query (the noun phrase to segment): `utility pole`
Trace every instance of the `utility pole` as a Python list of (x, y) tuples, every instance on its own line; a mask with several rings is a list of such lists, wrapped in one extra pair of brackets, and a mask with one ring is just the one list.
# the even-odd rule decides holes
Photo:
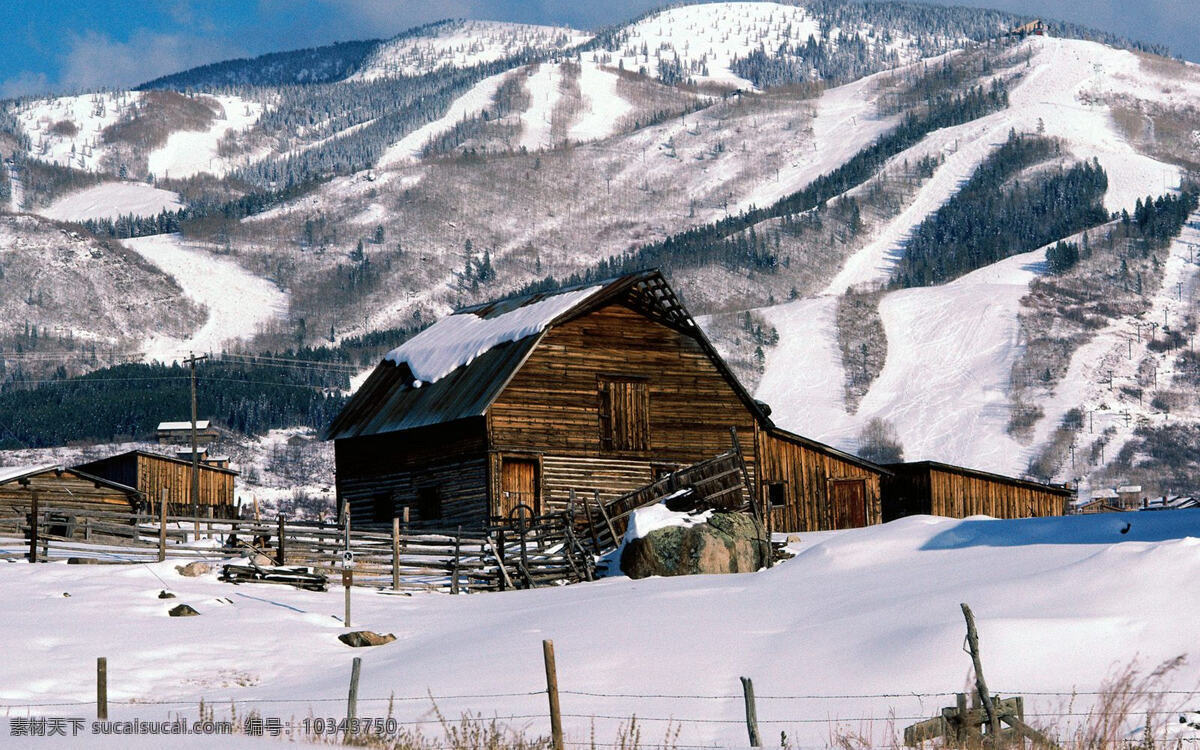
[(191, 512), (196, 521), (196, 536), (199, 537), (199, 512), (198, 508), (199, 488), (199, 469), (197, 431), (197, 391), (196, 362), (208, 359), (207, 355), (196, 357), (189, 351), (189, 357), (183, 361), (188, 364), (190, 368), (191, 402), (191, 428), (190, 432), (191, 444)]

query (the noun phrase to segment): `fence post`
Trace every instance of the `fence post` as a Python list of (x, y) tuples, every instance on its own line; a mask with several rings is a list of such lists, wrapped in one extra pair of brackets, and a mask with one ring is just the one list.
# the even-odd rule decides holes
[(611, 542), (614, 547), (620, 546), (621, 541), (616, 534), (614, 526), (599, 495), (599, 489), (593, 490), (593, 500), (597, 505), (602, 517), (605, 522), (611, 538)]
[(561, 720), (554, 648), (552, 640), (543, 640), (543, 650), (551, 725), (552, 741), (554, 750), (563, 750), (563, 738)]
[(30, 530), (30, 544), (29, 561), (32, 563), (38, 563), (38, 542), (39, 512), (38, 494), (38, 490), (32, 490), (31, 495)]
[(168, 491), (165, 487), (160, 490), (160, 521), (158, 551), (158, 561), (163, 562), (166, 558), (166, 535), (167, 515)]
[(459, 578), (460, 556), (460, 551), (462, 527), (458, 525), (455, 540), (455, 549), (452, 572), (451, 587), (451, 594), (459, 594)]
[(966, 621), (967, 629), (967, 639), (975, 673), (977, 690), (982, 704), (987, 715), (993, 743), (999, 740), (1000, 723), (983, 675), (979, 646), (978, 636), (972, 611), (966, 603), (960, 603)]
[(278, 518), (278, 531), (277, 560), (276, 564), (283, 567), (286, 563), (285, 528), (285, 514), (280, 514)]
[(742, 684), (745, 704), (745, 712), (747, 729), (749, 738), (750, 747), (762, 747), (757, 720), (755, 699), (752, 679), (748, 677), (741, 677), (740, 679)]
[(392, 532), (392, 552), (393, 556), (392, 567), (392, 586), (394, 591), (399, 589), (399, 559), (400, 549), (400, 521), (399, 517), (393, 517)]
[(97, 718), (100, 720), (107, 720), (108, 716), (107, 707), (107, 661), (106, 657), (97, 657)]
[(361, 657), (354, 657), (352, 663), (352, 669), (349, 689), (347, 709), (347, 719), (352, 719), (356, 718), (358, 686), (361, 667)]

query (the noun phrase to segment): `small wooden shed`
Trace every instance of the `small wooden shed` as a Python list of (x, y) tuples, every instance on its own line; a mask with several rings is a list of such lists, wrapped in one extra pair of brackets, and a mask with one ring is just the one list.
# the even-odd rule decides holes
[[(191, 421), (165, 421), (159, 423), (156, 432), (158, 444), (183, 445), (190, 445), (191, 439)], [(219, 439), (220, 435), (216, 428), (212, 426), (209, 420), (196, 420), (197, 445), (208, 445)]]
[(33, 494), (37, 493), (40, 507), (53, 509), (121, 511), (133, 512), (139, 508), (141, 494), (133, 487), (88, 474), (78, 469), (49, 464), (45, 465), (9, 467), (0, 468), (0, 516), (19, 516), (29, 513)]
[[(191, 480), (191, 462), (174, 457), (140, 450), (133, 450), (74, 467), (86, 473), (136, 488), (156, 509), (165, 489), (170, 512), (176, 514), (188, 514), (192, 513)], [(201, 462), (199, 466), (199, 489), (198, 506), (201, 514), (207, 514), (210, 507), (215, 518), (232, 518), (237, 516), (234, 493), (235, 476), (239, 473), (229, 468)]]
[(1075, 492), (1067, 486), (1046, 484), (933, 461), (886, 464), (891, 473), (883, 479), (883, 518), (885, 522), (905, 516), (923, 514), (962, 518), (973, 515), (986, 515), (998, 518), (1016, 518), (1064, 515)]

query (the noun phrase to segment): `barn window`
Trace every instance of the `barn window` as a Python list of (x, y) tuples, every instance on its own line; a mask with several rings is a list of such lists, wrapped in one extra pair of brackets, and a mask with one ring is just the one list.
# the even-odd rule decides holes
[(775, 508), (787, 506), (787, 485), (783, 482), (766, 482), (767, 493), (767, 497), (770, 507)]
[(442, 518), (442, 498), (440, 488), (435, 486), (420, 488), (418, 494), (418, 512), (420, 520), (424, 521), (433, 520), (437, 520)]
[(372, 519), (376, 522), (386, 522), (391, 520), (394, 516), (394, 504), (392, 494), (389, 492), (376, 493), (372, 499)]
[(626, 451), (640, 451), (649, 449), (649, 391), (647, 382), (638, 379), (601, 376), (598, 383), (600, 436), (601, 447), (607, 450)]

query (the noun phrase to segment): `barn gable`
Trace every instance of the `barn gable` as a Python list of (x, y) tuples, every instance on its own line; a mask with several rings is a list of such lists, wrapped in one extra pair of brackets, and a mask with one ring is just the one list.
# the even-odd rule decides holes
[(765, 420), (761, 408), (735, 378), (658, 271), (646, 271), (588, 285), (579, 285), (467, 307), (441, 320), (389, 352), (322, 435), (326, 440), (382, 434), (483, 416), (550, 329), (617, 303), (694, 339), (748, 409)]

